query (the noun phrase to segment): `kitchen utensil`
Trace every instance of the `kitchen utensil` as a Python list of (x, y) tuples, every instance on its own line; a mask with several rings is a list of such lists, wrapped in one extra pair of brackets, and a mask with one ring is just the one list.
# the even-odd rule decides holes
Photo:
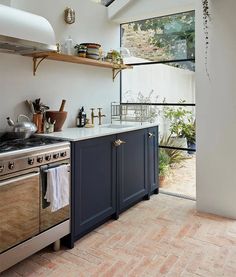
[(36, 112), (40, 112), (40, 98), (36, 99), (33, 103), (35, 112), (38, 113)]
[[(19, 139), (24, 139), (28, 138), (37, 131), (37, 128), (34, 123), (32, 123), (28, 117), (22, 114), (20, 114), (17, 119), (17, 123), (14, 123), (14, 121), (8, 117), (7, 120), (9, 126), (13, 127), (13, 132), (15, 137)], [(24, 118), (28, 120), (26, 121), (21, 121), (20, 122), (21, 118)]]
[(43, 113), (47, 110), (49, 110), (49, 107), (40, 102), (41, 99), (39, 98), (37, 99), (32, 103), (33, 102), (29, 101), (33, 104), (34, 110), (33, 114), (34, 113)]
[(63, 112), (64, 110), (65, 105), (66, 101), (67, 100), (63, 99), (60, 107), (59, 112)]
[(34, 108), (32, 101), (28, 100), (25, 101), (27, 106), (28, 106), (30, 113), (34, 114), (35, 113)]
[(50, 117), (51, 121), (49, 121), (54, 123), (55, 120), (54, 131), (57, 132), (62, 130), (62, 127), (67, 117), (67, 112), (65, 111), (46, 111), (46, 115), (47, 121)]

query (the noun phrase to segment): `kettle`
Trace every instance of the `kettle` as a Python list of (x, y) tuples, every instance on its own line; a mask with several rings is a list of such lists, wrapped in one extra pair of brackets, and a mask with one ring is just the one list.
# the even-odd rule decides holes
[[(28, 138), (37, 131), (37, 128), (35, 124), (31, 122), (29, 118), (26, 115), (20, 114), (17, 119), (17, 123), (13, 123), (15, 122), (9, 117), (7, 117), (7, 122), (9, 126), (13, 127), (13, 129), (14, 137), (18, 139), (26, 139)], [(22, 117), (27, 119), (27, 121), (20, 121)]]

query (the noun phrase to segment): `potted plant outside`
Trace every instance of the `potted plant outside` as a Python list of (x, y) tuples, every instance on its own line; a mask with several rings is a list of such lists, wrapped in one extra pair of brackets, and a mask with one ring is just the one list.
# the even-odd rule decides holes
[(170, 167), (169, 162), (170, 162), (170, 158), (164, 149), (160, 149), (159, 154), (159, 186), (162, 187), (164, 186), (166, 176), (168, 175)]
[[(176, 108), (178, 109), (171, 107), (165, 107), (164, 112), (164, 118), (168, 119), (170, 123), (170, 125), (169, 129), (171, 138), (178, 144), (181, 145), (178, 147), (186, 148), (187, 146), (186, 138), (183, 135), (183, 125), (186, 120), (188, 120), (189, 117), (192, 116), (192, 112), (187, 110), (182, 107)], [(180, 101), (180, 103), (184, 103), (186, 101)]]
[[(159, 184), (162, 188), (165, 184), (166, 175), (167, 177), (171, 171), (171, 169), (182, 164), (182, 162), (188, 158), (181, 150), (170, 148), (160, 148), (159, 153)], [(176, 142), (172, 140), (170, 136), (163, 136), (160, 141), (160, 146), (180, 147), (180, 145), (176, 144)]]
[(169, 161), (170, 169), (182, 164), (182, 162), (189, 158), (185, 155), (184, 151), (177, 149), (175, 149), (175, 147), (179, 148), (182, 146), (172, 139), (171, 136), (163, 136), (160, 140), (160, 146), (167, 146), (170, 148), (162, 148), (160, 149), (166, 152), (166, 153), (169, 157)]
[[(195, 120), (193, 120), (190, 118), (189, 118), (187, 123), (183, 123), (182, 130), (182, 134), (187, 140), (187, 144), (188, 148), (196, 150), (196, 127)], [(188, 150), (188, 154), (193, 154), (194, 152), (195, 151)]]

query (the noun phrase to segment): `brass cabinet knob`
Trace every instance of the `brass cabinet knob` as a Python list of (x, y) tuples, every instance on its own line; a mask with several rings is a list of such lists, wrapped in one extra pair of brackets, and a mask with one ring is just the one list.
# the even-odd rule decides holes
[(149, 138), (155, 137), (155, 135), (153, 133), (149, 132), (148, 135)]
[(126, 142), (119, 139), (115, 141), (114, 140), (113, 144), (116, 148), (117, 147), (121, 145), (126, 143)]

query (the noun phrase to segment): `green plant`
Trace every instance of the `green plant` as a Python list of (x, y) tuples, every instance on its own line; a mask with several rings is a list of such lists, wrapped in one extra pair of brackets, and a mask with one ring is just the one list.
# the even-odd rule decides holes
[(164, 149), (160, 149), (159, 154), (159, 176), (165, 177), (164, 176), (168, 175), (170, 164), (170, 158)]
[[(157, 100), (159, 96), (154, 94), (154, 90), (152, 89), (148, 95), (149, 96), (145, 96), (140, 92), (139, 92), (136, 100), (132, 102), (142, 103), (146, 103), (157, 102)], [(148, 110), (148, 114), (150, 119), (150, 122), (154, 122), (157, 117), (160, 113), (160, 112), (156, 106), (149, 106), (145, 108), (149, 109)], [(154, 98), (154, 101), (150, 100)]]
[(119, 52), (115, 50), (112, 50), (108, 52), (106, 58), (104, 59), (111, 60), (113, 63), (118, 64), (123, 64), (123, 60), (121, 56), (120, 52)]
[[(131, 102), (132, 103), (143, 103), (143, 116), (146, 112), (147, 115), (148, 113), (149, 121), (154, 123), (157, 118), (157, 116), (161, 115), (161, 111), (159, 107), (158, 109), (158, 106), (145, 106), (145, 103), (149, 104), (150, 103), (154, 103), (158, 102), (159, 94), (158, 96), (152, 88), (148, 95), (145, 95), (140, 91), (137, 96), (134, 94), (132, 90), (127, 90), (124, 94), (124, 99), (126, 99), (127, 103)], [(140, 111), (138, 108), (136, 112), (135, 111), (136, 116), (141, 116)]]
[(209, 78), (209, 75), (207, 66), (208, 60), (207, 61), (208, 56), (209, 40), (209, 22), (211, 19), (210, 13), (209, 10), (209, 0), (202, 0), (203, 16), (203, 27), (205, 38), (205, 66), (206, 72)]
[[(187, 159), (187, 156), (183, 154), (185, 153), (182, 151), (177, 149), (173, 149), (183, 146), (181, 144), (175, 141), (170, 137), (172, 136), (162, 136), (162, 138), (160, 140), (160, 146), (167, 146), (171, 148), (168, 148), (160, 148), (160, 151), (164, 151), (169, 157), (169, 165), (170, 167), (174, 167), (175, 165), (180, 164), (185, 160)], [(174, 147), (172, 148), (170, 147)]]
[[(187, 118), (192, 116), (192, 112), (187, 110), (182, 107), (176, 108), (178, 109), (171, 107), (165, 107), (164, 110), (164, 117), (170, 121), (170, 134), (173, 136), (179, 137), (183, 137), (182, 130), (183, 132), (183, 124), (187, 119)], [(179, 103), (181, 104), (186, 102), (182, 100)]]
[(186, 138), (188, 143), (195, 143), (196, 139), (196, 127), (195, 120), (189, 118), (187, 123), (183, 123), (182, 128), (182, 136)]
[(87, 46), (82, 44), (77, 44), (74, 46), (74, 50), (75, 49), (78, 51), (83, 50), (81, 51), (86, 51), (87, 50)]
[[(182, 57), (184, 53), (189, 58), (195, 58), (195, 19), (194, 12), (190, 11), (169, 16), (160, 17), (156, 18), (137, 21), (129, 24), (130, 28), (131, 26), (135, 32), (146, 32), (150, 44), (158, 48), (156, 56), (158, 57), (158, 53), (163, 53), (165, 60), (172, 60), (176, 57)], [(177, 43), (180, 41), (185, 41), (184, 44)]]

